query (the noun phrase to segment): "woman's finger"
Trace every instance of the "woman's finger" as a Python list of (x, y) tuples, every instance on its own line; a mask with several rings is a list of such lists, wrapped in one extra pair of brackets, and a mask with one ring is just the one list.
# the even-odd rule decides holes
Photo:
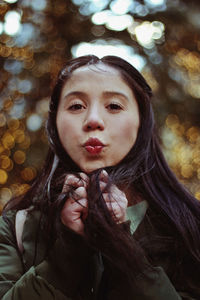
[(99, 184), (101, 191), (104, 192), (107, 185), (108, 184), (102, 181), (100, 181)]
[(81, 186), (77, 188), (73, 193), (72, 198), (76, 201), (82, 198), (86, 198), (87, 196), (86, 188), (83, 186)]
[(125, 221), (126, 219), (126, 211), (128, 202), (125, 194), (114, 185), (112, 186), (111, 187), (111, 191), (108, 193), (103, 193), (103, 196), (106, 203), (108, 209), (111, 215), (117, 223), (121, 223)]
[(109, 179), (109, 177), (108, 173), (104, 170), (102, 170), (99, 176), (100, 181), (102, 181), (106, 183), (108, 183)]
[(110, 189), (111, 197), (111, 201), (116, 201), (121, 205), (119, 206), (126, 207), (128, 206), (128, 201), (125, 193), (119, 189), (116, 185), (111, 185)]
[(119, 209), (117, 208), (121, 209), (124, 209), (119, 202), (115, 200), (113, 201), (110, 200), (110, 195), (107, 193), (103, 193), (103, 196), (105, 201), (108, 208), (109, 210), (111, 207), (111, 211), (113, 208), (117, 209), (115, 208)]
[[(123, 192), (116, 187), (116, 185), (111, 185), (109, 192), (103, 190), (106, 188), (102, 188), (102, 190), (104, 196), (107, 196), (103, 199), (106, 201), (112, 202), (116, 202), (122, 207), (127, 207), (128, 203), (128, 201), (124, 192)], [(102, 187), (103, 187), (104, 184), (102, 184)]]
[(125, 208), (120, 206), (119, 203), (115, 202), (113, 202), (107, 201), (106, 204), (109, 211), (114, 220), (118, 223), (121, 223), (125, 221), (126, 219), (126, 210)]
[(89, 183), (89, 177), (84, 173), (83, 172), (79, 173), (79, 174), (82, 180), (84, 187), (87, 187)]
[(79, 234), (84, 235), (84, 221), (87, 216), (87, 199), (80, 199), (77, 201), (70, 203), (69, 199), (68, 199), (65, 204), (61, 212), (61, 220), (63, 224), (73, 230)]
[(80, 212), (87, 210), (88, 206), (88, 202), (86, 198), (81, 198), (83, 199), (80, 199), (76, 201), (71, 204), (71, 211)]
[(71, 188), (72, 187), (76, 188), (82, 186), (87, 187), (88, 183), (88, 180), (87, 175), (83, 174), (85, 173), (80, 173), (80, 178), (72, 174), (67, 174), (65, 178), (62, 192), (63, 192), (67, 193)]
[(81, 217), (81, 215), (86, 213), (88, 206), (87, 202), (88, 203), (87, 199), (80, 199), (76, 201), (72, 200), (71, 202), (71, 198), (69, 199), (68, 199), (64, 205), (61, 213), (61, 217), (65, 224), (76, 221), (77, 219)]

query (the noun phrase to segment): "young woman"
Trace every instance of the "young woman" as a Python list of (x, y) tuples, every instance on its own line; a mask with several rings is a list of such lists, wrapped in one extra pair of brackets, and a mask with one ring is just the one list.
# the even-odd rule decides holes
[(107, 56), (100, 59), (95, 56), (84, 56), (69, 61), (59, 74), (51, 99), (47, 127), (50, 149), (42, 172), (25, 196), (14, 199), (6, 205), (0, 224), (0, 295), (3, 300), (51, 299), (116, 300), (120, 299), (151, 300), (200, 299), (199, 277), (200, 273), (200, 207), (199, 202), (192, 197), (177, 180), (169, 168), (162, 154), (156, 135), (151, 102), (152, 92), (142, 76), (135, 68), (119, 57)]

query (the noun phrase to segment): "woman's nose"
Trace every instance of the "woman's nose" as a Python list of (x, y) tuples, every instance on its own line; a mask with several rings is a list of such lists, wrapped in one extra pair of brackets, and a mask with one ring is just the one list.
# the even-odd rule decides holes
[(101, 115), (101, 114), (97, 108), (93, 108), (95, 109), (91, 109), (86, 116), (83, 126), (83, 128), (85, 131), (92, 130), (104, 130), (104, 121)]

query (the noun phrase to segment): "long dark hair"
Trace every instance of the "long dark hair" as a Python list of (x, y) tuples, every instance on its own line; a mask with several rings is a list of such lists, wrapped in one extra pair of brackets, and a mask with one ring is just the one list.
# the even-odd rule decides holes
[[(167, 229), (165, 234), (176, 237), (176, 241), (191, 257), (194, 262), (200, 262), (200, 235), (199, 231), (200, 219), (200, 204), (179, 182), (167, 164), (161, 150), (156, 132), (151, 102), (152, 94), (151, 89), (142, 76), (133, 66), (119, 57), (111, 56), (106, 56), (100, 59), (92, 55), (75, 58), (69, 61), (60, 72), (52, 94), (46, 128), (50, 146), (49, 152), (42, 172), (25, 196), (9, 203), (6, 209), (13, 208), (21, 209), (31, 206), (44, 212), (48, 216), (49, 224), (52, 224), (52, 218), (57, 219), (66, 198), (59, 196), (62, 189), (62, 179), (67, 172), (78, 174), (79, 169), (64, 150), (59, 139), (56, 124), (56, 117), (58, 104), (63, 86), (73, 73), (73, 71), (83, 66), (96, 65), (103, 63), (118, 70), (124, 80), (132, 90), (138, 103), (140, 118), (140, 125), (136, 141), (130, 152), (118, 165), (106, 168), (109, 174), (110, 182), (131, 190), (134, 204), (134, 194), (147, 200), (151, 211), (160, 216)], [(116, 267), (127, 274), (135, 268), (135, 274), (147, 266), (146, 260), (142, 258), (145, 254), (141, 246), (128, 235), (124, 233), (121, 227), (116, 225), (109, 213), (106, 206), (99, 187), (99, 176), (101, 169), (89, 174), (91, 183), (88, 189), (89, 212), (85, 224), (86, 237), (90, 245), (94, 248), (101, 251)], [(58, 177), (60, 181), (55, 182)], [(118, 258), (123, 256), (123, 260)]]

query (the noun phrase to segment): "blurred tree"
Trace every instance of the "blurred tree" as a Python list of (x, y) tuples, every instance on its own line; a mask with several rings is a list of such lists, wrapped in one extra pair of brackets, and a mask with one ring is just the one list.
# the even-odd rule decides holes
[(177, 175), (200, 200), (200, 128), (200, 78), (199, 74), (200, 64), (200, 7), (199, 0), (194, 1), (180, 0), (89, 0), (4, 0), (0, 0), (0, 91), (0, 200), (1, 206), (14, 195), (22, 193), (28, 189), (32, 181), (37, 175), (47, 150), (47, 141), (45, 136), (44, 127), (48, 109), (48, 103), (53, 83), (60, 68), (69, 57), (83, 54), (96, 53), (102, 55), (109, 53), (124, 57), (134, 64), (143, 74), (153, 89), (155, 96), (153, 104), (166, 158)]

